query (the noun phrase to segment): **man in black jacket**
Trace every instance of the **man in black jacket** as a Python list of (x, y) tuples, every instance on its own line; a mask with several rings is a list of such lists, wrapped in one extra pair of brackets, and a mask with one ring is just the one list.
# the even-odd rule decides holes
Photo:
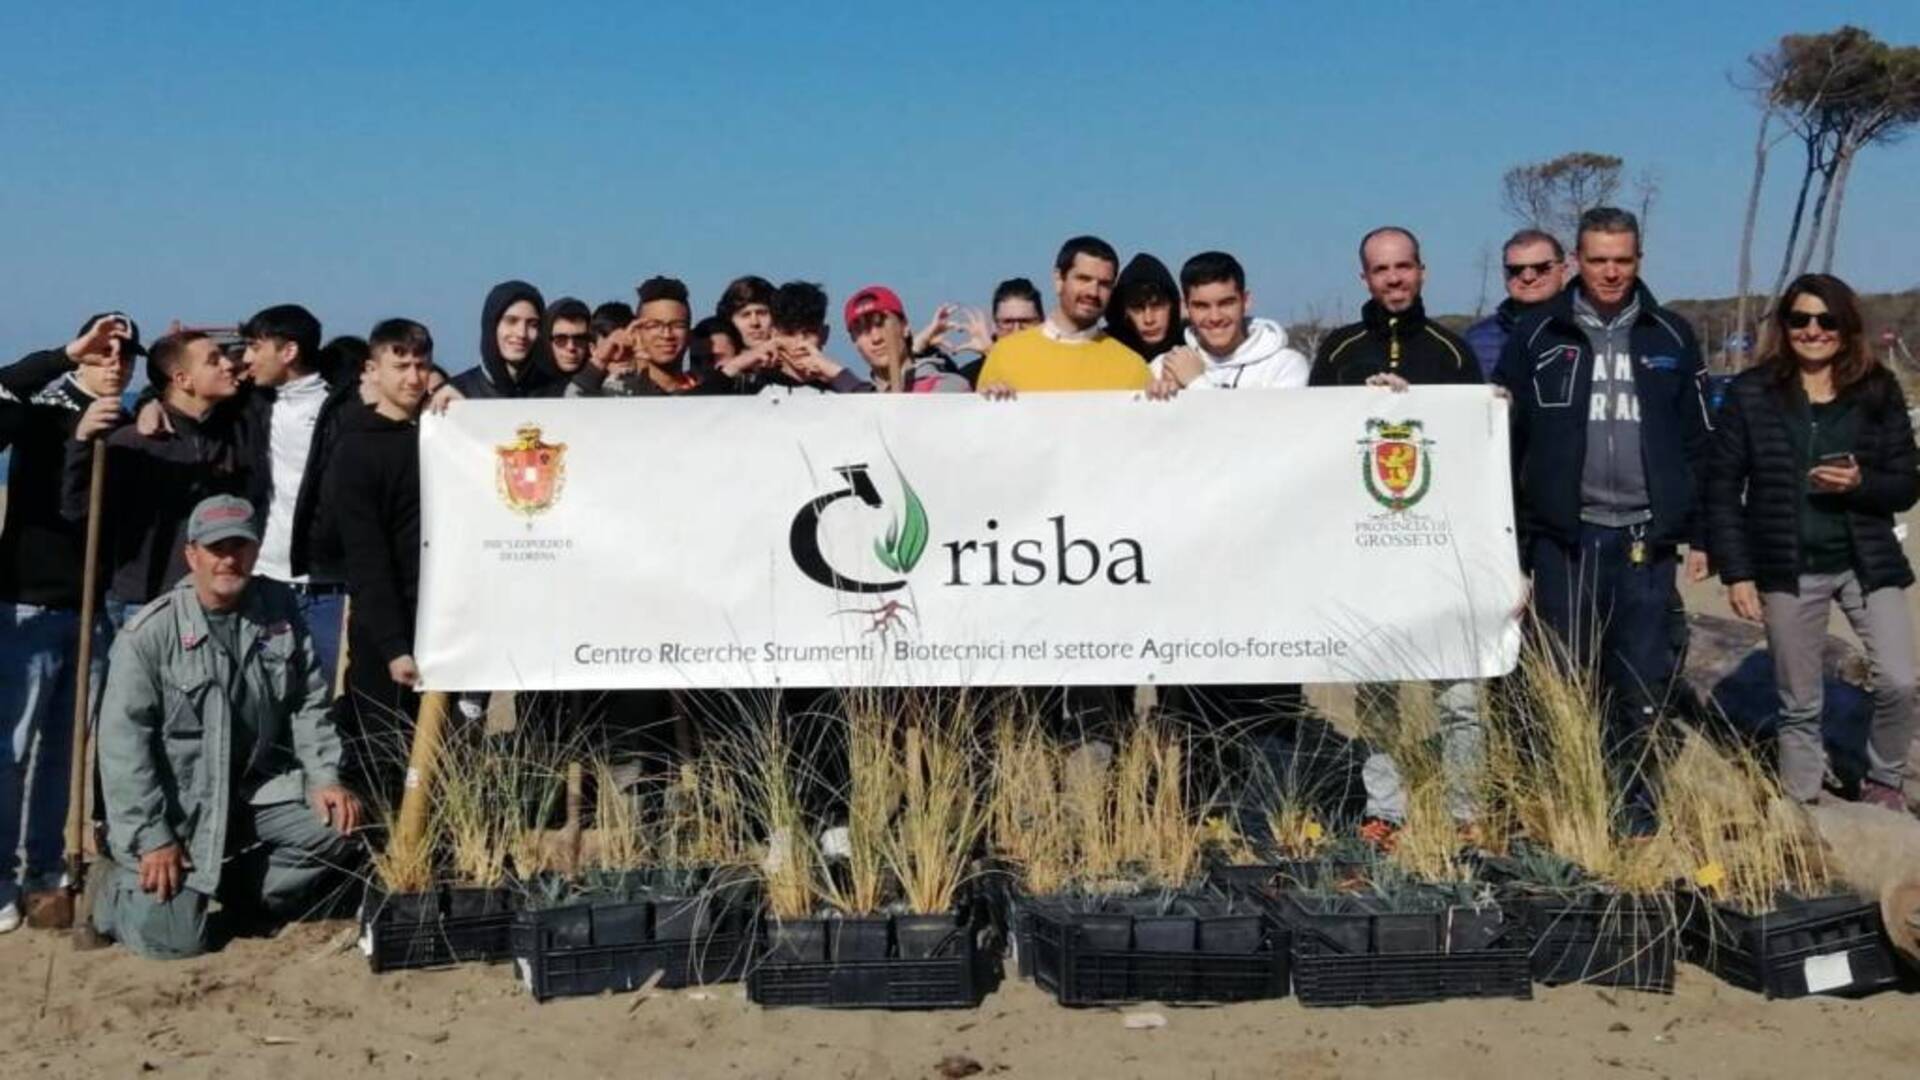
[(1650, 730), (1657, 712), (1667, 706), (1676, 664), (1667, 625), (1680, 544), (1687, 544), (1686, 569), (1694, 580), (1704, 580), (1708, 570), (1697, 491), (1710, 440), (1703, 360), (1690, 325), (1658, 305), (1638, 275), (1641, 253), (1638, 221), (1626, 210), (1599, 208), (1582, 215), (1576, 247), (1578, 279), (1557, 298), (1518, 323), (1502, 354), (1495, 379), (1512, 394), (1516, 508), (1523, 566), (1532, 573), (1535, 611), (1581, 666), (1594, 669), (1608, 698), (1609, 755), (1625, 797), (1624, 832), (1644, 836), (1657, 826), (1650, 780)]
[[(92, 317), (67, 347), (32, 354), (0, 373), (0, 396), (18, 411), (5, 488), (5, 518), (0, 530), (0, 934), (18, 927), (23, 919), (40, 926), (59, 924), (61, 864), (71, 742), (69, 723), (73, 710), (83, 586), (84, 534), (60, 515), (64, 446), (84, 412), (119, 416), (121, 394), (140, 348), (136, 327), (122, 315)], [(96, 625), (91, 677), (97, 681), (104, 672), (105, 649)], [(16, 865), (16, 853), (25, 847), (25, 867)]]
[(1385, 225), (1366, 234), (1360, 245), (1361, 277), (1372, 297), (1363, 307), (1361, 321), (1336, 330), (1323, 340), (1309, 379), (1310, 386), (1394, 386), (1402, 389), (1408, 384), (1477, 384), (1483, 381), (1470, 348), (1456, 335), (1426, 318), (1421, 293), (1425, 274), (1418, 240), (1407, 228)]
[(563, 395), (565, 383), (552, 369), (542, 337), (545, 303), (539, 290), (527, 282), (512, 280), (495, 285), (486, 298), (481, 315), (480, 340), (481, 364), (455, 377), (449, 385), (456, 396), (476, 399), (503, 398), (556, 397)]
[(405, 759), (404, 733), (410, 731), (418, 672), (412, 653), (419, 576), (420, 500), (417, 421), (432, 361), (432, 339), (426, 327), (409, 319), (387, 319), (372, 330), (365, 382), (372, 399), (371, 409), (356, 403), (347, 410), (328, 474), (329, 496), (345, 552), (345, 573), (350, 592), (348, 694), (338, 704), (336, 723), (347, 736), (348, 759), (367, 794), (391, 800), (399, 795), (393, 784)]
[[(1403, 391), (1414, 385), (1483, 383), (1469, 346), (1452, 332), (1427, 320), (1423, 304), (1424, 266), (1417, 237), (1405, 228), (1389, 225), (1367, 232), (1359, 246), (1361, 277), (1370, 294), (1360, 321), (1335, 331), (1324, 340), (1309, 376), (1309, 386), (1371, 386)], [(1472, 780), (1481, 760), (1484, 738), (1479, 715), (1478, 684), (1470, 679), (1432, 684), (1439, 721), (1449, 811), (1464, 828), (1479, 813)], [(1388, 848), (1407, 815), (1407, 796), (1396, 761), (1378, 749), (1367, 758), (1362, 772), (1366, 793), (1362, 837), (1375, 845)], [(1364, 734), (1377, 745), (1401, 723), (1398, 684), (1365, 682), (1358, 687), (1357, 706)]]
[(115, 627), (185, 574), (184, 531), (188, 515), (199, 501), (213, 494), (245, 495), (249, 491), (253, 436), (243, 415), (215, 408), (239, 392), (236, 366), (210, 336), (196, 331), (184, 331), (159, 338), (149, 352), (149, 371), (158, 378), (166, 426), (148, 436), (131, 423), (115, 427), (117, 415), (85, 413), (66, 444), (61, 511), (69, 522), (82, 523), (88, 515), (92, 441), (103, 437), (107, 458), (101, 532), (105, 566), (111, 570), (105, 609)]
[(339, 434), (341, 407), (358, 398), (357, 372), (329, 383), (317, 366), (322, 332), (320, 321), (300, 305), (284, 304), (264, 309), (241, 325), (252, 388), (243, 395), (248, 427), (260, 437), (252, 441), (251, 498), (264, 514), (264, 527), (256, 574), (286, 584), (298, 598), (328, 686), (332, 687), (338, 660), (345, 589), (339, 565), (340, 554), (325, 505), (323, 476), (332, 446)]

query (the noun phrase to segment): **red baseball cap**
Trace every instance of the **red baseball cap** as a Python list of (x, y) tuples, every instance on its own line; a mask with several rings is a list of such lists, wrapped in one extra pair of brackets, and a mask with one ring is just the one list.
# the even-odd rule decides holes
[(897, 294), (885, 286), (873, 285), (859, 290), (847, 300), (844, 310), (844, 319), (849, 333), (853, 332), (854, 324), (864, 316), (877, 312), (887, 312), (897, 315), (904, 321), (906, 317), (904, 306)]

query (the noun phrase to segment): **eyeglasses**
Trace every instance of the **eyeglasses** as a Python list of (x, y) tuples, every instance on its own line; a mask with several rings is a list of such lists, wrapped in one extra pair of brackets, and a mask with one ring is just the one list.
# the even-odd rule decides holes
[(1030, 318), (1026, 317), (1004, 317), (996, 319), (997, 326), (1006, 332), (1012, 332), (1028, 328), (1039, 324), (1042, 320), (1037, 317)]
[(1556, 264), (1556, 259), (1534, 263), (1516, 264), (1505, 264), (1504, 268), (1507, 278), (1512, 279), (1518, 278), (1530, 271), (1536, 276), (1543, 276), (1550, 272)]
[(635, 324), (639, 331), (650, 334), (666, 332), (687, 332), (690, 328), (690, 323), (683, 320), (645, 320)]
[(1816, 322), (1820, 329), (1830, 332), (1837, 331), (1840, 327), (1838, 318), (1830, 312), (1817, 313), (1796, 310), (1785, 313), (1783, 320), (1788, 328), (1796, 330), (1804, 329)]
[(591, 335), (587, 333), (579, 333), (577, 334), (555, 334), (551, 336), (552, 343), (557, 346), (568, 346), (578, 348), (587, 348), (591, 342)]

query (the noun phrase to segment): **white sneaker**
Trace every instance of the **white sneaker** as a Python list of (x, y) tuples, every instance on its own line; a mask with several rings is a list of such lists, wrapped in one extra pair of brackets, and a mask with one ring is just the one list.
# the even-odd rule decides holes
[(0, 934), (9, 933), (18, 929), (23, 923), (23, 917), (21, 909), (17, 901), (11, 901), (0, 907)]

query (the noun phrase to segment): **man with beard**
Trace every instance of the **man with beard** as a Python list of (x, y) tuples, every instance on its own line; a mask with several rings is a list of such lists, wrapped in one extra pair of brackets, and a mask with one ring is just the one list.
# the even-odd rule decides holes
[(978, 377), (980, 392), (992, 398), (1009, 398), (1019, 392), (1083, 390), (1143, 390), (1151, 380), (1144, 358), (1100, 330), (1099, 324), (1112, 294), (1119, 266), (1113, 247), (1097, 237), (1081, 236), (1067, 240), (1055, 259), (1054, 282), (1057, 303), (1041, 325), (1001, 338), (992, 347)]
[(1418, 240), (1408, 229), (1385, 225), (1366, 234), (1360, 246), (1361, 277), (1370, 294), (1360, 322), (1344, 326), (1325, 337), (1309, 381), (1314, 386), (1376, 385), (1403, 388), (1409, 384), (1471, 384), (1484, 382), (1470, 348), (1457, 336), (1427, 319), (1421, 295), (1425, 270)]
[[(1479, 367), (1466, 343), (1426, 318), (1421, 296), (1425, 274), (1418, 240), (1408, 229), (1384, 225), (1365, 234), (1360, 245), (1361, 277), (1370, 294), (1359, 322), (1334, 331), (1323, 343), (1308, 380), (1311, 386), (1372, 386), (1404, 391), (1411, 385), (1482, 383)], [(1479, 810), (1472, 781), (1483, 755), (1484, 736), (1479, 717), (1479, 686), (1474, 680), (1432, 683), (1439, 720), (1442, 762), (1449, 812), (1464, 827), (1469, 827)], [(1367, 797), (1361, 836), (1382, 849), (1389, 849), (1405, 819), (1407, 798), (1399, 768), (1388, 754), (1376, 751), (1365, 763), (1364, 776)], [(1374, 743), (1388, 742), (1390, 733), (1403, 722), (1398, 683), (1361, 683), (1356, 702), (1363, 734)]]

